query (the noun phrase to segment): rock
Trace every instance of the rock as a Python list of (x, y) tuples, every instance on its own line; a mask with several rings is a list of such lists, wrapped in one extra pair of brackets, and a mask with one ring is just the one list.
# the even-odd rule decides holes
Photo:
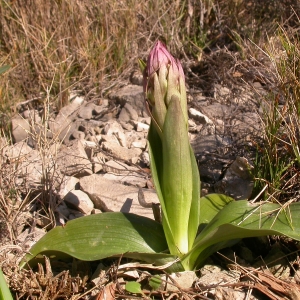
[(197, 121), (201, 124), (213, 124), (213, 122), (205, 115), (193, 108), (191, 108), (188, 110), (189, 114), (190, 118), (191, 118), (196, 121)]
[(252, 193), (254, 182), (253, 184), (253, 179), (250, 171), (252, 167), (246, 158), (242, 157), (237, 157), (236, 159), (230, 166), (227, 170), (222, 180), (215, 184), (215, 190), (220, 193), (223, 193), (237, 200), (244, 200), (249, 199)]
[(73, 176), (65, 176), (63, 181), (60, 187), (60, 189), (58, 193), (61, 198), (63, 198), (71, 191), (75, 190), (77, 185), (79, 185), (79, 179)]
[(73, 131), (77, 129), (72, 123), (74, 118), (70, 116), (80, 107), (80, 106), (84, 101), (85, 100), (81, 97), (76, 97), (72, 102), (72, 103), (62, 108), (61, 109), (55, 119), (56, 120), (49, 120), (49, 127), (51, 131), (54, 135), (59, 137), (60, 140), (69, 139)]
[(215, 300), (242, 300), (246, 299), (246, 292), (231, 288), (218, 286), (220, 287), (216, 287), (215, 292)]
[(76, 209), (77, 210), (78, 210), (86, 215), (89, 215), (94, 208), (94, 204), (93, 203), (90, 199), (87, 194), (80, 190), (73, 190), (66, 194), (64, 198), (65, 202), (72, 206), (71, 207)]
[(42, 120), (40, 116), (38, 111), (33, 109), (31, 110), (25, 110), (22, 115), (23, 115), (24, 118), (30, 121), (30, 123), (39, 124), (41, 121)]
[(118, 140), (121, 146), (126, 147), (127, 147), (127, 144), (126, 137), (123, 130), (122, 126), (117, 122), (114, 121), (109, 123), (104, 127), (103, 132), (105, 135), (112, 136), (112, 135), (116, 137)]
[(26, 139), (29, 137), (30, 130), (30, 125), (28, 121), (20, 117), (16, 118), (14, 118), (11, 120), (12, 130), (12, 136), (15, 143), (17, 143)]
[(75, 130), (73, 131), (71, 137), (72, 135), (73, 139), (83, 140), (85, 137), (85, 133), (81, 131)]
[(196, 135), (196, 138), (191, 141), (192, 146), (196, 154), (201, 153), (207, 153), (211, 154), (212, 153), (216, 153), (220, 154), (226, 152), (226, 148), (228, 147), (229, 143), (227, 140), (222, 138), (218, 135), (213, 134), (215, 135), (207, 135), (203, 136), (199, 135)]
[(102, 144), (102, 149), (113, 155), (115, 158), (123, 160), (128, 161), (134, 158), (139, 156), (142, 152), (142, 150), (138, 148), (127, 149), (127, 148), (121, 146), (114, 143), (104, 142)]
[(86, 153), (83, 145), (81, 141), (75, 140), (68, 146), (62, 145), (57, 157), (57, 163), (62, 173), (68, 176), (82, 177), (83, 176), (89, 175), (93, 173), (92, 168), (92, 164), (89, 160)]
[(3, 148), (2, 151), (4, 157), (11, 162), (16, 161), (22, 161), (26, 155), (30, 153), (33, 149), (27, 145), (28, 144), (24, 141), (19, 141), (21, 142), (18, 142), (13, 145), (8, 145)]
[(146, 148), (147, 144), (147, 140), (146, 139), (142, 139), (140, 140), (139, 140), (132, 142), (131, 147), (135, 148), (139, 148), (143, 150)]
[[(138, 188), (133, 186), (127, 186), (115, 181), (104, 178), (99, 174), (95, 174), (88, 176), (86, 176), (80, 179), (80, 184), (81, 190), (88, 194), (91, 200), (93, 201), (95, 208), (100, 209), (103, 211), (117, 211), (134, 213), (140, 215), (154, 219), (152, 209), (150, 208), (145, 208), (140, 205), (138, 201)], [(155, 192), (156, 191), (144, 189), (145, 201), (149, 203), (153, 202), (155, 203), (159, 203), (159, 201)]]
[(110, 99), (114, 100), (123, 107), (124, 107), (126, 103), (128, 103), (137, 111), (139, 115), (145, 110), (144, 105), (144, 97), (143, 88), (142, 86), (132, 85), (127, 85), (123, 87), (110, 94), (109, 97)]
[(103, 166), (103, 171), (107, 173), (102, 177), (115, 181), (118, 181), (124, 184), (128, 185), (132, 185), (140, 187), (145, 187), (146, 185), (147, 180), (147, 176), (142, 176), (141, 173), (140, 169), (137, 168), (132, 166), (128, 166), (127, 164), (121, 162), (111, 161), (113, 160), (106, 162)]
[(95, 105), (94, 103), (88, 103), (88, 104), (81, 107), (78, 112), (78, 116), (83, 119), (89, 120), (92, 119), (94, 109)]
[(146, 166), (150, 166), (150, 160), (149, 153), (144, 151), (141, 156), (141, 160)]
[(137, 122), (136, 128), (137, 132), (146, 131), (148, 131), (150, 126), (147, 124), (139, 122)]
[[(162, 290), (166, 290), (172, 292), (177, 292), (182, 289), (185, 290), (191, 288), (194, 282), (197, 278), (197, 277), (194, 271), (182, 271), (184, 272), (180, 272), (169, 274), (168, 276), (164, 275), (162, 277), (161, 275), (162, 283), (159, 289)], [(169, 278), (170, 276), (172, 279), (171, 281)]]
[(35, 227), (33, 231), (32, 228), (26, 228), (17, 238), (17, 240), (22, 246), (25, 251), (29, 251), (30, 248), (46, 234), (46, 230), (41, 228)]
[(133, 71), (130, 77), (130, 82), (135, 85), (139, 85), (142, 86), (143, 84), (143, 75), (140, 70), (136, 70), (138, 71)]
[(198, 279), (195, 283), (195, 284), (200, 290), (202, 286), (203, 287), (207, 289), (208, 285), (213, 287), (209, 290), (210, 294), (215, 294), (216, 290), (216, 288), (220, 286), (220, 284), (224, 284), (229, 283), (231, 284), (239, 282), (240, 278), (240, 272), (234, 271), (229, 271), (222, 269), (219, 266), (207, 264), (205, 266), (200, 269), (200, 275)]
[(92, 158), (93, 168), (94, 173), (96, 173), (100, 172), (103, 168), (103, 164), (104, 164), (106, 160), (106, 156), (103, 153), (99, 152)]
[(124, 122), (129, 122), (130, 120), (137, 121), (138, 119), (138, 114), (134, 108), (128, 103), (126, 103), (122, 109), (119, 116), (119, 121)]
[(70, 213), (69, 209), (65, 203), (64, 201), (62, 202), (57, 206), (56, 211), (62, 218), (63, 216), (63, 219), (67, 220), (68, 217)]

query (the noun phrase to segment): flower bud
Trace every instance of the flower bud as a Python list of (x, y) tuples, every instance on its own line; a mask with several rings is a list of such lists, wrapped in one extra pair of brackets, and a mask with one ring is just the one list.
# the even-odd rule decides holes
[(163, 126), (165, 121), (166, 113), (172, 97), (177, 97), (180, 101), (180, 103), (185, 120), (187, 125), (188, 118), (187, 113), (186, 93), (184, 73), (180, 62), (173, 57), (167, 50), (162, 42), (158, 41), (150, 52), (148, 59), (146, 68), (144, 70), (144, 90), (148, 111), (155, 125), (156, 129), (162, 138)]

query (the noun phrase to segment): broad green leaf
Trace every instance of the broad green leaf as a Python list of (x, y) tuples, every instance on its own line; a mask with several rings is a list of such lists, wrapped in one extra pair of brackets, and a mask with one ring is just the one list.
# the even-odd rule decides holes
[(225, 195), (219, 194), (210, 194), (200, 198), (200, 228), (199, 228), (201, 232), (206, 226), (216, 215), (218, 213), (229, 203), (234, 200), (234, 199)]
[(228, 245), (228, 242), (237, 239), (251, 237), (270, 235), (285, 235), (296, 240), (300, 240), (300, 220), (299, 216), (300, 210), (300, 203), (294, 203), (285, 208), (277, 204), (272, 203), (252, 204), (245, 200), (241, 201), (232, 201), (221, 210), (202, 231), (197, 237), (193, 248), (186, 256), (182, 258), (182, 264), (187, 268), (193, 269), (198, 267), (203, 264), (206, 258), (214, 252)]
[(5, 72), (10, 69), (11, 66), (9, 65), (5, 65), (1, 67), (0, 68), (0, 74), (1, 74)]
[(136, 294), (141, 294), (143, 293), (141, 289), (141, 284), (137, 282), (127, 282), (125, 286), (125, 290), (131, 293)]
[[(154, 264), (161, 265), (174, 261), (176, 257), (164, 252), (167, 250), (167, 245), (163, 230), (162, 225), (155, 221), (148, 218), (128, 213), (104, 213), (80, 218), (70, 221), (63, 227), (57, 227), (51, 230), (34, 245), (32, 247), (21, 263), (22, 268), (25, 265), (26, 261), (30, 261), (39, 254), (47, 253), (49, 256), (63, 253), (79, 259), (89, 261), (102, 259), (108, 257), (121, 255)], [(173, 268), (183, 269), (178, 262)]]
[[(174, 254), (181, 256), (189, 251), (189, 218), (192, 201), (193, 178), (189, 139), (185, 120), (182, 112), (179, 97), (172, 97), (168, 107), (163, 129), (163, 137), (162, 141), (163, 149), (163, 170), (161, 186), (165, 204), (166, 212), (177, 250)], [(194, 225), (197, 229), (198, 225), (198, 219), (192, 218), (192, 221), (197, 221)]]
[(5, 280), (2, 270), (0, 268), (0, 300), (13, 300), (13, 299), (8, 286)]

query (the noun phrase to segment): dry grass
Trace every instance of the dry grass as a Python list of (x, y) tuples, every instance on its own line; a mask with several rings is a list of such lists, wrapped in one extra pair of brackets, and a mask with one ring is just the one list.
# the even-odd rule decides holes
[[(299, 32), (300, 1), (296, 0), (231, 0), (227, 1), (221, 0), (151, 0), (147, 1), (131, 0), (116, 1), (106, 0), (51, 0), (47, 1), (27, 0), (25, 6), (22, 0), (0, 0), (0, 66), (11, 65), (11, 69), (0, 77), (0, 128), (5, 129), (5, 144), (10, 144), (9, 131), (9, 119), (18, 111), (18, 104), (26, 102), (29, 108), (45, 106), (45, 113), (53, 106), (57, 110), (68, 103), (70, 93), (75, 90), (80, 91), (88, 100), (97, 95), (103, 96), (113, 81), (129, 75), (133, 68), (137, 68), (137, 58), (144, 58), (154, 41), (158, 38), (166, 42), (171, 52), (185, 60), (208, 65), (215, 63), (213, 54), (215, 50), (225, 48), (233, 52), (237, 52), (248, 67), (256, 59), (264, 66), (259, 59), (264, 51), (272, 65), (269, 73), (276, 86), (265, 101), (265, 139), (258, 149), (262, 151), (256, 163), (257, 191), (267, 184), (268, 188), (266, 196), (278, 200), (298, 198), (300, 165), (299, 125), (300, 73), (299, 63), (300, 57)], [(41, 128), (33, 128), (31, 137), (34, 141), (42, 159), (42, 185), (34, 190), (27, 187), (20, 191), (17, 181), (18, 160), (9, 163), (0, 153), (0, 240), (7, 248), (0, 248), (1, 262), (7, 261), (8, 257), (15, 256), (21, 251), (17, 238), (23, 227), (31, 227), (35, 221), (29, 211), (32, 203), (38, 204), (41, 215), (53, 223), (55, 207), (58, 203), (52, 190), (55, 180), (55, 167), (47, 158), (53, 154), (52, 146), (56, 144), (56, 139), (49, 141), (46, 137), (48, 115), (46, 115)], [(46, 296), (49, 285), (59, 287), (51, 292), (51, 297), (63, 286), (61, 282), (65, 281), (69, 287), (75, 280), (81, 292), (85, 288), (81, 281), (70, 277), (67, 273), (62, 272), (53, 282), (51, 275), (47, 279), (45, 286), (40, 285), (39, 296)], [(24, 299), (33, 299), (26, 287), (16, 293)], [(27, 284), (35, 275), (29, 270), (21, 279)], [(210, 85), (209, 76), (201, 82), (201, 86)], [(70, 289), (70, 296), (75, 291)]]
[(6, 115), (16, 110), (15, 104), (26, 100), (35, 99), (42, 102), (46, 95), (42, 91), (53, 85), (52, 91), (58, 108), (66, 104), (70, 90), (79, 89), (86, 94), (100, 93), (110, 80), (117, 78), (123, 72), (127, 73), (136, 63), (137, 58), (142, 56), (158, 37), (167, 42), (172, 53), (192, 55), (196, 58), (201, 58), (202, 51), (225, 46), (240, 47), (239, 41), (250, 38), (256, 42), (265, 40), (266, 33), (272, 32), (276, 23), (292, 23), (294, 18), (288, 19), (292, 13), (290, 5), (299, 10), (299, 4), (296, 0), (282, 1), (241, 1), (203, 0), (198, 2), (190, 1), (142, 1), (135, 0), (113, 1), (82, 0), (72, 1), (59, 1), (51, 0), (46, 3), (36, 0), (27, 1), (25, 6), (22, 0), (11, 1), (1, 0), (0, 5), (0, 65), (9, 64), (13, 66), (10, 72), (0, 78), (0, 106), (2, 125), (7, 121)]

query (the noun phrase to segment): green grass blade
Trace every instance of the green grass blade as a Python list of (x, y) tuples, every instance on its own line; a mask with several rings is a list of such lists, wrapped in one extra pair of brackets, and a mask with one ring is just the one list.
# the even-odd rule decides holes
[(10, 69), (11, 66), (9, 65), (5, 65), (1, 67), (0, 68), (0, 74), (1, 74), (5, 72)]
[(13, 300), (13, 298), (11, 294), (8, 286), (5, 280), (2, 270), (0, 268), (0, 300)]

